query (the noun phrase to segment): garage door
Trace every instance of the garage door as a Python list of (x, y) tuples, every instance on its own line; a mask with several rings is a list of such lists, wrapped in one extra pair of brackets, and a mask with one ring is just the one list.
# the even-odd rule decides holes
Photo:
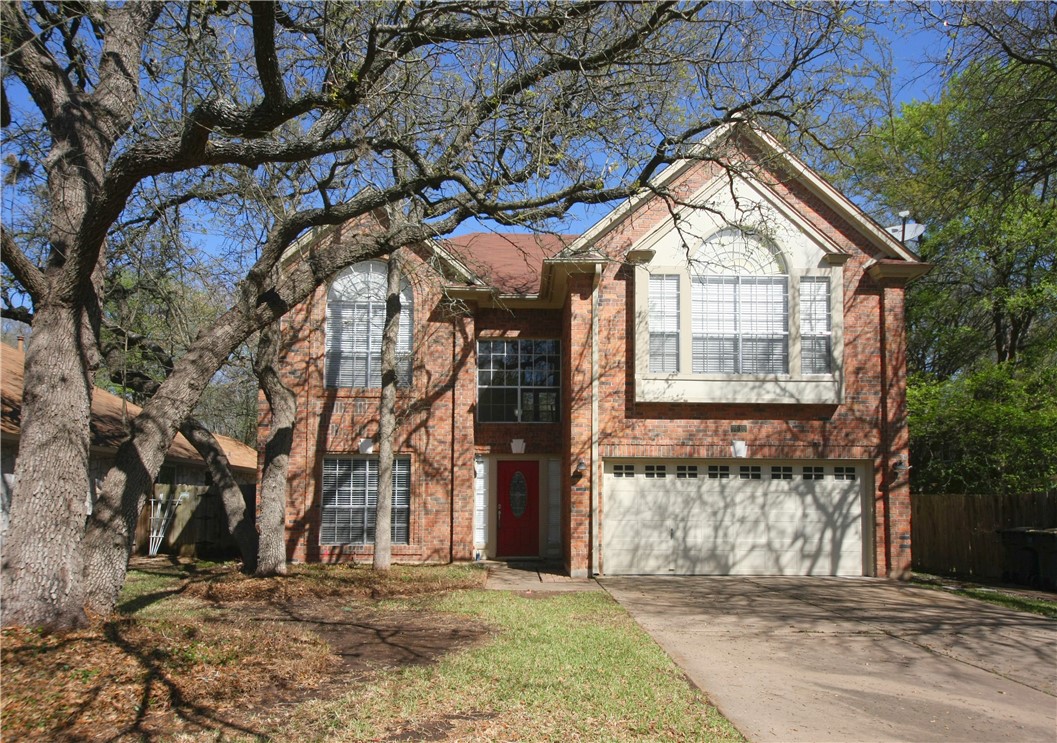
[(603, 486), (603, 571), (608, 574), (792, 575), (864, 575), (863, 522), (863, 470), (860, 465), (825, 462), (764, 462), (744, 464), (719, 461), (667, 461), (607, 460)]

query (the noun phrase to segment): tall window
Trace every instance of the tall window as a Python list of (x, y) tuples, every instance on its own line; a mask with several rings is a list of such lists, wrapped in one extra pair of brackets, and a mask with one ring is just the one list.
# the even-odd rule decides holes
[(481, 340), (478, 344), (478, 420), (482, 422), (557, 422), (559, 418), (561, 358), (559, 340)]
[[(358, 544), (373, 544), (375, 539), (375, 523), (378, 481), (378, 463), (376, 459), (356, 458), (323, 458), (322, 516), (320, 544), (327, 545)], [(393, 497), (391, 523), (392, 544), (405, 544), (409, 543), (410, 501), (410, 461), (406, 458), (395, 458), (393, 466)]]
[[(381, 387), (381, 350), (387, 289), (386, 264), (381, 261), (369, 261), (354, 265), (339, 275), (329, 288), (327, 305), (325, 378), (327, 387)], [(401, 305), (397, 349), (397, 369), (399, 385), (407, 386), (411, 380), (412, 318), (413, 309), (411, 288), (405, 284), (401, 290)]]
[(802, 277), (800, 283), (800, 321), (801, 343), (801, 362), (803, 374), (829, 374), (832, 370), (832, 357), (830, 301), (830, 285), (827, 277)]
[(649, 355), (651, 372), (679, 372), (679, 275), (654, 275), (650, 277), (649, 298)]
[(760, 374), (784, 374), (789, 372), (788, 312), (788, 280), (778, 255), (761, 243), (727, 230), (706, 241), (695, 257), (691, 284), (693, 373)]

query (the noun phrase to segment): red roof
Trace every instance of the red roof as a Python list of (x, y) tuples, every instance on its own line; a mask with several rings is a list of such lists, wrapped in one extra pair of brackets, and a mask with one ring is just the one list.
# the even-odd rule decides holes
[(486, 284), (505, 294), (533, 295), (539, 291), (543, 260), (556, 255), (579, 236), (542, 233), (497, 233), (485, 232), (447, 237), (443, 244), (451, 252), (477, 277)]
[[(91, 414), (91, 442), (94, 447), (116, 450), (127, 436), (126, 416), (130, 419), (141, 413), (141, 408), (99, 387), (94, 387)], [(8, 345), (0, 345), (0, 430), (4, 435), (19, 436), (25, 359), (22, 351)], [(258, 453), (252, 448), (227, 436), (215, 435), (216, 439), (223, 449), (232, 468), (243, 470), (256, 470)], [(181, 434), (177, 434), (168, 452), (168, 457), (202, 464), (202, 459), (195, 448)]]

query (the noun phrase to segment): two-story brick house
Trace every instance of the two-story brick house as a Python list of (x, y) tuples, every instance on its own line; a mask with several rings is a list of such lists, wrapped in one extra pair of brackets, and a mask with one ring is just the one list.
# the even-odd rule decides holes
[[(703, 159), (674, 164), (661, 175), (650, 192), (627, 201), (581, 236), (477, 234), (436, 241), (408, 252), (400, 344), (402, 363), (393, 512), (394, 560), (443, 561), (491, 557), (541, 557), (559, 560), (572, 576), (600, 573), (896, 575), (910, 568), (903, 302), (905, 284), (928, 267), (769, 136), (741, 126), (718, 131), (707, 144), (724, 144), (734, 170)], [(367, 559), (372, 549), (379, 375), (377, 368), (385, 290), (385, 264), (380, 261), (354, 265), (284, 318), (285, 378), (298, 395), (287, 514), (288, 555), (305, 561)]]

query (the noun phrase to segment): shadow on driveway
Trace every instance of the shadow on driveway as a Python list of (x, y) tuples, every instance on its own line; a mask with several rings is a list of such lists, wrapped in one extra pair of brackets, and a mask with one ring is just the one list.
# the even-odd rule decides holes
[(868, 578), (621, 577), (601, 579), (602, 586), (654, 637), (744, 735), (755, 741), (1057, 741), (1057, 621), (907, 584)]

